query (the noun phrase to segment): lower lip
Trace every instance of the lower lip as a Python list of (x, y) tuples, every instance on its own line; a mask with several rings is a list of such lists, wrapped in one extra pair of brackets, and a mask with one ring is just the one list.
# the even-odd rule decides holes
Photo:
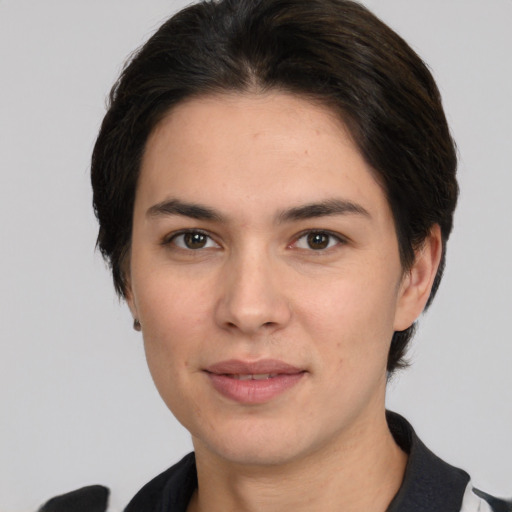
[(297, 384), (304, 376), (304, 372), (290, 374), (278, 374), (277, 376), (266, 379), (258, 380), (240, 380), (226, 375), (211, 373), (207, 374), (216, 391), (227, 398), (242, 404), (260, 404), (265, 403), (277, 397)]

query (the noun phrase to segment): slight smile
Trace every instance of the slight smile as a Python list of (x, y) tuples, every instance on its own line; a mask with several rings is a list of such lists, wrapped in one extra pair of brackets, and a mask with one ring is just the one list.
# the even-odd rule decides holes
[(204, 370), (208, 376), (215, 390), (225, 397), (242, 404), (263, 404), (280, 395), (298, 383), (307, 372), (301, 369), (278, 360), (267, 359), (254, 362), (248, 362), (237, 360), (231, 360), (220, 362), (210, 366)]

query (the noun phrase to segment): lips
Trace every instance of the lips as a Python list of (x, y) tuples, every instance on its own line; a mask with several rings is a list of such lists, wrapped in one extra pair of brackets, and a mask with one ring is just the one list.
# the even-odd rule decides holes
[(279, 374), (273, 374), (236, 374), (232, 375), (232, 378), (239, 380), (264, 380), (275, 377)]
[(301, 381), (307, 371), (277, 360), (267, 359), (254, 362), (248, 362), (237, 360), (230, 360), (217, 363), (206, 368), (205, 371), (214, 389), (226, 398), (242, 404), (260, 404), (270, 401), (289, 390)]

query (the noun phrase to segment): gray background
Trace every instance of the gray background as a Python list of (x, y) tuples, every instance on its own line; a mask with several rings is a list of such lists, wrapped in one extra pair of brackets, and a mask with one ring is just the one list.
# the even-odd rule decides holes
[[(132, 331), (127, 307), (116, 300), (105, 265), (94, 251), (96, 225), (92, 214), (88, 167), (93, 142), (104, 111), (104, 99), (126, 56), (146, 39), (167, 16), (187, 2), (127, 0), (0, 0), (0, 342), (0, 509), (5, 512), (31, 511), (52, 495), (91, 483), (102, 483), (112, 488), (112, 510), (120, 510), (139, 487), (190, 449), (189, 438), (160, 401), (146, 369), (140, 336)], [(440, 86), (461, 157), (460, 173), (461, 195), (453, 236), (449, 245), (448, 268), (436, 302), (423, 319), (411, 354), (415, 364), (391, 383), (388, 406), (407, 415), (429, 446), (445, 459), (470, 471), (476, 484), (493, 493), (512, 495), (512, 342), (509, 330), (512, 301), (512, 217), (510, 161), (512, 106), (511, 36), (512, 0), (366, 0), (366, 4), (403, 35), (429, 63)]]

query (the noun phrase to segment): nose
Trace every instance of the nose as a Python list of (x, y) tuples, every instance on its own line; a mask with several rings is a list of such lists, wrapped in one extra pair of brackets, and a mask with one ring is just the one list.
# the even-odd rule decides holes
[(255, 335), (259, 333), (269, 333), (280, 329), (287, 325), (291, 318), (292, 312), (279, 276), (279, 265), (272, 261), (271, 255), (265, 254), (258, 254), (253, 253), (244, 257), (233, 258), (226, 266), (219, 284), (220, 294), (215, 313), (217, 323), (221, 328), (247, 335)]

